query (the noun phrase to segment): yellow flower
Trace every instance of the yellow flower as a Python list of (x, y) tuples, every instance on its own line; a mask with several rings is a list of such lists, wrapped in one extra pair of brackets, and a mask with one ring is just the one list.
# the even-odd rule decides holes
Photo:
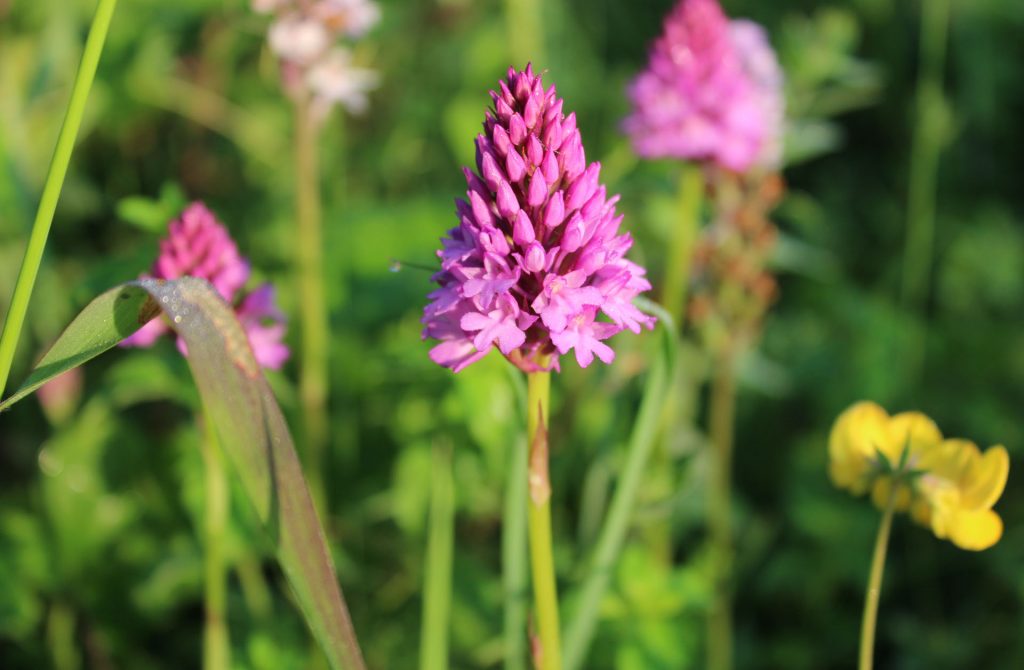
[(916, 467), (924, 472), (915, 481), (915, 488), (919, 495), (913, 505), (913, 518), (930, 527), (937, 537), (949, 540), (962, 549), (981, 550), (991, 547), (1000, 539), (1003, 529), (1002, 519), (991, 509), (1002, 493), (1008, 477), (1009, 459), (1006, 449), (1001, 445), (993, 446), (982, 453), (973, 442), (959, 439), (950, 439), (923, 455)]
[(1009, 458), (1004, 446), (991, 447), (983, 455), (974, 443), (959, 439), (945, 439), (933, 421), (921, 413), (907, 412), (891, 416), (874, 402), (858, 402), (837, 417), (829, 438), (829, 475), (835, 485), (859, 496), (870, 491), (873, 502), (883, 510), (891, 500), (896, 511), (911, 511), (913, 518), (929, 528), (941, 539), (948, 539), (962, 549), (980, 550), (992, 546), (1002, 535), (1002, 521), (992, 508), (1002, 492), (1008, 476)]

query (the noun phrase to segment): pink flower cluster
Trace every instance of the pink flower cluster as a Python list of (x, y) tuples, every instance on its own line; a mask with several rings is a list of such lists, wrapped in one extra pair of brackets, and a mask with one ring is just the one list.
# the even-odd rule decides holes
[(380, 8), (371, 0), (252, 0), (253, 10), (275, 16), (268, 30), (268, 42), (271, 49), (281, 60), (283, 84), (292, 96), (310, 96), (315, 115), (322, 119), (336, 103), (356, 114), (364, 112), (368, 104), (367, 93), (378, 85), (377, 72), (355, 65), (351, 48), (337, 43), (339, 39), (359, 39), (380, 20)]
[[(609, 197), (599, 181), (600, 163), (587, 164), (574, 112), (567, 115), (553, 85), (546, 89), (529, 64), (523, 73), (510, 68), (507, 77), (491, 95), (495, 106), (485, 114), (484, 132), (476, 138), (476, 172), (464, 168), (468, 186), (467, 199), (455, 201), (459, 222), (442, 241), (441, 270), (432, 277), (441, 287), (432, 292), (423, 317), (424, 337), (442, 341), (430, 353), (432, 360), (457, 372), (485, 355), (494, 346), (514, 364), (526, 371), (558, 367), (558, 355), (573, 351), (580, 366), (587, 367), (595, 356), (609, 364), (615, 353), (604, 341), (625, 328), (639, 333), (641, 326), (652, 327), (655, 321), (631, 304), (634, 297), (650, 288), (644, 269), (624, 258), (633, 241), (629, 234), (618, 234), (622, 217), (614, 212), (618, 196)], [(610, 321), (598, 321), (599, 311)]]
[[(179, 218), (170, 223), (167, 237), (160, 241), (160, 253), (147, 277), (169, 280), (188, 275), (207, 280), (228, 303), (235, 305), (235, 314), (247, 335), (256, 360), (263, 367), (278, 370), (289, 357), (289, 348), (282, 342), (285, 332), (284, 315), (275, 304), (272, 286), (268, 282), (243, 296), (242, 289), (250, 277), (250, 265), (241, 255), (226, 229), (203, 203), (197, 202), (188, 206)], [(122, 346), (148, 347), (171, 329), (164, 319), (154, 319), (122, 342)], [(178, 348), (187, 356), (184, 341), (178, 337)]]
[(624, 122), (624, 129), (631, 139), (636, 152), (644, 158), (674, 158), (698, 161), (710, 161), (730, 170), (741, 172), (755, 166), (775, 167), (779, 159), (782, 129), (782, 77), (774, 54), (761, 28), (747, 21), (730, 23), (716, 0), (681, 0), (665, 19), (663, 32), (651, 49), (648, 67), (629, 85), (628, 92), (634, 111)]

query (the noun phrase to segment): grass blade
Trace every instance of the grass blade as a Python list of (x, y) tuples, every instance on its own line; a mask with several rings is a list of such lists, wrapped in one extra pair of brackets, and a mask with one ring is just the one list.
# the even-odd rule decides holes
[(449, 666), (449, 645), (452, 584), (455, 507), (451, 455), (448, 445), (434, 445), (433, 450), (430, 519), (425, 569), (423, 613), (420, 647), (420, 670), (447, 670)]

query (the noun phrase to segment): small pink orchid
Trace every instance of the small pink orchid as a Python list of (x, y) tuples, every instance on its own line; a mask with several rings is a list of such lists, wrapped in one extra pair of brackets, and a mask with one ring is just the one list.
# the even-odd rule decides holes
[[(250, 265), (239, 253), (236, 245), (225, 228), (202, 202), (195, 202), (187, 207), (180, 217), (169, 224), (167, 237), (160, 241), (160, 253), (151, 271), (143, 277), (167, 280), (190, 276), (208, 280), (228, 304), (234, 304), (250, 275)], [(284, 316), (275, 303), (271, 285), (265, 284), (242, 297), (235, 309), (236, 316), (247, 334), (256, 359), (261, 366), (278, 370), (288, 358), (290, 353), (283, 341), (286, 327)], [(127, 347), (149, 347), (171, 329), (164, 319), (153, 319), (120, 344)], [(187, 350), (183, 338), (177, 338), (178, 349), (186, 356)]]
[[(563, 114), (563, 100), (528, 66), (522, 73), (512, 68), (491, 94), (494, 107), (486, 113), (482, 133), (477, 137), (476, 172), (466, 168), (467, 196), (455, 202), (458, 225), (449, 231), (438, 254), (442, 269), (432, 277), (441, 287), (429, 294), (430, 301), (424, 311), (424, 337), (441, 340), (431, 351), (431, 359), (458, 372), (495, 347), (513, 363), (528, 372), (558, 367), (558, 355), (574, 350), (580, 366), (590, 365), (595, 355), (608, 364), (615, 354), (604, 341), (624, 329), (652, 328), (655, 321), (632, 306), (633, 297), (651, 288), (641, 267), (623, 258), (633, 242), (628, 234), (618, 234), (622, 217), (614, 210), (619, 196), (609, 196), (599, 181), (600, 164), (587, 164), (574, 113)], [(600, 313), (612, 321), (598, 321)]]

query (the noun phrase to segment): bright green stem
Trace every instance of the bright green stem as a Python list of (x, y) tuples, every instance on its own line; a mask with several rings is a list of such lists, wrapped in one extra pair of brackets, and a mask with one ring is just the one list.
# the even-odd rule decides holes
[(876, 540), (866, 593), (862, 623), (858, 670), (871, 670), (873, 666), (873, 652), (878, 608), (888, 543), (894, 510), (896, 494), (899, 487), (894, 484), (881, 520)]
[(732, 666), (732, 639), (731, 590), (733, 553), (731, 529), (731, 468), (733, 445), (733, 429), (735, 405), (735, 384), (734, 359), (731, 353), (725, 353), (718, 358), (711, 392), (709, 414), (709, 428), (711, 443), (710, 480), (709, 484), (708, 519), (711, 553), (713, 595), (708, 623), (708, 669), (713, 670), (729, 670)]
[(592, 560), (575, 607), (575, 615), (566, 631), (565, 670), (578, 670), (583, 667), (597, 625), (601, 604), (629, 527), (640, 487), (654, 445), (661, 413), (667, 393), (668, 368), (665, 352), (661, 351), (653, 363), (647, 378), (642, 400), (630, 439), (627, 460), (595, 548)]
[(455, 510), (451, 455), (447, 447), (435, 446), (433, 452), (432, 476), (429, 532), (426, 558), (423, 612), (420, 645), (420, 670), (447, 670), (449, 666), (449, 634), (450, 622)]
[(550, 371), (528, 373), (527, 418), (529, 449), (528, 478), (528, 530), (536, 620), (541, 645), (535, 663), (538, 670), (561, 670), (562, 665), (557, 594), (552, 545), (549, 462), (548, 424), (550, 392)]
[(57, 601), (51, 605), (48, 616), (47, 625), (47, 639), (50, 650), (52, 664), (55, 670), (78, 670), (81, 666), (81, 659), (78, 652), (75, 638), (76, 620), (75, 613), (69, 605), (63, 602)]
[(669, 241), (668, 257), (662, 289), (662, 304), (673, 318), (677, 327), (681, 329), (683, 325), (682, 317), (685, 313), (685, 304), (694, 244), (699, 230), (700, 214), (705, 186), (702, 168), (697, 164), (686, 163), (682, 167), (678, 191), (678, 219), (671, 227)]
[(203, 451), (205, 463), (204, 546), (204, 606), (205, 610), (203, 656), (203, 670), (227, 670), (230, 666), (230, 647), (226, 613), (227, 569), (224, 553), (224, 539), (227, 529), (229, 509), (229, 490), (224, 455), (216, 435), (216, 430), (207, 414), (204, 418), (205, 443)]
[(34, 285), (63, 183), (83, 116), (90, 89), (93, 81), (117, 0), (100, 0), (87, 38), (78, 72), (72, 90), (70, 100), (51, 161), (26, 251), (16, 283), (10, 307), (0, 337), (0, 398), (5, 390)]
[(903, 294), (904, 304), (914, 309), (920, 309), (927, 297), (933, 252), (936, 198), (936, 182), (939, 158), (942, 143), (944, 110), (942, 77), (944, 69), (951, 0), (923, 0), (922, 7), (916, 109), (911, 151), (907, 216), (907, 231), (903, 273)]
[(526, 549), (528, 540), (527, 525), (527, 504), (528, 491), (527, 472), (528, 454), (518, 439), (510, 450), (509, 476), (505, 494), (502, 535), (502, 559), (504, 602), (504, 620), (505, 670), (527, 670), (526, 632), (528, 611), (527, 595), (529, 576)]
[(298, 276), (301, 342), (299, 383), (306, 442), (305, 472), (316, 507), (322, 518), (327, 518), (324, 483), (322, 475), (328, 431), (327, 398), (328, 394), (328, 355), (329, 327), (323, 276), (323, 241), (318, 156), (318, 125), (311, 116), (308, 98), (300, 98), (296, 104), (295, 135), (297, 246), (296, 269)]
[(505, 0), (506, 24), (511, 57), (516, 68), (523, 68), (529, 61), (536, 67), (545, 63), (543, 21), (541, 13), (542, 4), (541, 0)]

